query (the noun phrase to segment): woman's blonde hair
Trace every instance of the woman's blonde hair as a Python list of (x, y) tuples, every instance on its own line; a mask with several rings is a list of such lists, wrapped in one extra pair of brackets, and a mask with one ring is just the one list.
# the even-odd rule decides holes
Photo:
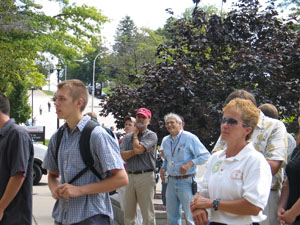
[(258, 122), (260, 113), (259, 109), (255, 106), (253, 102), (249, 100), (239, 98), (235, 98), (229, 102), (223, 109), (223, 112), (225, 112), (229, 109), (234, 108), (240, 110), (242, 113), (241, 118), (243, 122), (243, 126), (252, 128), (252, 131), (246, 136), (246, 140), (249, 140)]

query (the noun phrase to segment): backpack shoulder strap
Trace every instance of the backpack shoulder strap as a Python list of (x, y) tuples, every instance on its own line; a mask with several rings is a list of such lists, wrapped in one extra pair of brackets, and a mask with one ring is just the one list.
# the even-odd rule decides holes
[(58, 167), (58, 154), (60, 145), (64, 130), (64, 125), (60, 127), (59, 128), (57, 132), (56, 141), (55, 156), (55, 161)]
[(96, 123), (91, 120), (86, 124), (86, 125), (83, 130), (81, 135), (79, 143), (80, 151), (82, 158), (86, 166), (90, 167), (93, 166), (94, 162), (90, 149), (90, 137), (93, 130), (97, 125)]
[(90, 137), (93, 130), (98, 124), (91, 120), (85, 125), (85, 126), (82, 132), (79, 143), (80, 153), (83, 161), (86, 166), (84, 169), (79, 172), (76, 176), (71, 179), (68, 183), (72, 183), (89, 170), (91, 170), (94, 174), (96, 176), (101, 180), (101, 177), (97, 170), (93, 167), (94, 161), (91, 153), (90, 146)]

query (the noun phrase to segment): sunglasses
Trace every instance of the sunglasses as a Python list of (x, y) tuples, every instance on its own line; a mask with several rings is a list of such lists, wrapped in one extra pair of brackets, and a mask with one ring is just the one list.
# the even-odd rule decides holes
[[(221, 120), (221, 124), (225, 124), (226, 123), (231, 126), (237, 125), (239, 122), (235, 119), (231, 118), (227, 118), (223, 117)], [(244, 123), (241, 124), (244, 126), (246, 126), (246, 124)]]

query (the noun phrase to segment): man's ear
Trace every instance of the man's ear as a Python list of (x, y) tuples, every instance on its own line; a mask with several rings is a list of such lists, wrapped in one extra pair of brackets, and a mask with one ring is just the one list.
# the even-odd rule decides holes
[(77, 105), (79, 108), (80, 109), (84, 102), (83, 98), (79, 98), (78, 100), (77, 98)]

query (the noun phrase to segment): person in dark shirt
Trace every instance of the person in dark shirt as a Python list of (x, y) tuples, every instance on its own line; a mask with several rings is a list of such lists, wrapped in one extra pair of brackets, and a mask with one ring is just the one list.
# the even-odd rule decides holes
[(8, 99), (0, 92), (0, 225), (32, 225), (32, 190), (33, 178), (32, 174), (33, 160), (33, 145), (30, 136), (26, 130), (15, 124), (15, 121), (9, 117), (10, 111), (10, 107)]
[(285, 225), (288, 224), (296, 225), (300, 225), (300, 182), (299, 178), (300, 174), (300, 107), (299, 110), (298, 117), (299, 131), (297, 137), (297, 145), (293, 152), (290, 160), (286, 167), (286, 171), (287, 177), (284, 183), (281, 193), (281, 197), (278, 206), (277, 217), (278, 215), (278, 221)]

